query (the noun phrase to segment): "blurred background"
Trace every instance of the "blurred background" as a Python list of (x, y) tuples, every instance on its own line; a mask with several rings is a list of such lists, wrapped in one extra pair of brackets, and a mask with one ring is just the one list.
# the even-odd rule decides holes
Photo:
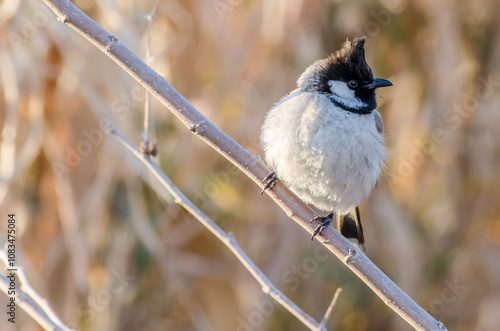
[[(262, 155), (258, 140), (265, 113), (280, 97), (295, 88), (296, 79), (308, 65), (338, 49), (346, 38), (367, 35), (366, 57), (376, 76), (390, 79), (395, 86), (379, 91), (379, 110), (383, 116), (390, 155), (380, 185), (361, 206), (367, 244), (367, 256), (416, 301), (451, 330), (497, 330), (500, 323), (500, 181), (498, 165), (500, 157), (500, 50), (499, 1), (366, 0), (362, 1), (209, 0), (109, 1), (75, 1), (79, 8), (146, 60), (148, 15), (156, 8), (151, 30), (153, 67), (209, 119), (255, 155)], [(49, 301), (64, 323), (81, 330), (306, 330), (305, 326), (269, 298), (225, 246), (185, 211), (175, 205), (168, 193), (157, 193), (145, 169), (112, 136), (105, 135), (102, 127), (111, 122), (137, 145), (143, 136), (144, 90), (111, 60), (74, 31), (60, 23), (41, 0), (11, 0), (0, 2), (0, 206), (2, 221), (12, 212), (17, 216), (17, 262), (23, 266), (34, 289)], [(163, 170), (200, 208), (226, 231), (231, 231), (248, 254), (277, 287), (314, 318), (320, 321), (338, 286), (343, 288), (327, 328), (331, 330), (408, 330), (412, 329), (380, 300), (366, 285), (295, 223), (235, 167), (190, 133), (170, 112), (153, 99), (154, 135), (159, 151), (157, 159)], [(38, 330), (42, 329), (18, 307), (16, 326), (0, 318), (0, 330)], [(1, 221), (0, 246), (6, 241), (7, 222)], [(0, 294), (0, 307), (6, 307), (8, 296)]]

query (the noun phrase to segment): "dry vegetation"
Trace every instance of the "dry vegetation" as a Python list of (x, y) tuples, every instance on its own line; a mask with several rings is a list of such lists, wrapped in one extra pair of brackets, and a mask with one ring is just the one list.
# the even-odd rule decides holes
[[(368, 256), (414, 299), (451, 330), (497, 330), (500, 320), (500, 210), (499, 200), (500, 80), (500, 30), (496, 25), (500, 9), (498, 1), (345, 1), (126, 1), (76, 1), (77, 6), (137, 53), (145, 57), (147, 40), (145, 15), (158, 5), (152, 28), (153, 67), (215, 124), (256, 155), (263, 155), (257, 140), (266, 109), (295, 86), (296, 79), (306, 66), (339, 47), (346, 36), (368, 35), (367, 58), (377, 76), (390, 79), (395, 86), (382, 92), (379, 101), (391, 153), (380, 185), (362, 206)], [(131, 78), (87, 41), (59, 22), (40, 0), (10, 0), (0, 3), (0, 218), (15, 212), (18, 226), (18, 261), (25, 266), (31, 285), (49, 301), (62, 320), (80, 330), (303, 330), (304, 326), (260, 291), (258, 284), (217, 239), (172, 201), (168, 194), (159, 197), (149, 186), (156, 185), (144, 169), (112, 136), (105, 136), (100, 127), (109, 120), (137, 144), (141, 141), (144, 93)], [(232, 231), (242, 247), (273, 282), (307, 312), (319, 321), (338, 286), (343, 288), (328, 327), (337, 330), (410, 330), (409, 326), (396, 315), (353, 274), (292, 221), (244, 175), (195, 137), (166, 109), (153, 100), (159, 165), (204, 212), (227, 231)], [(20, 311), (16, 326), (24, 330), (39, 330), (36, 322)], [(0, 318), (0, 330), (15, 330), (4, 318)], [(9, 299), (1, 293), (0, 304), (3, 308)], [(4, 243), (6, 227), (2, 225), (0, 243)]]

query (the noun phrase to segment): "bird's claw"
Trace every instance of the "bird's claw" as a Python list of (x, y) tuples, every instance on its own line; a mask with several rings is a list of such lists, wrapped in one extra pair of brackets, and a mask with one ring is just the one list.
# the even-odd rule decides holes
[(270, 190), (275, 186), (279, 179), (278, 178), (275, 172), (274, 171), (270, 173), (262, 180), (262, 183), (266, 183), (265, 184), (261, 192), (261, 196), (268, 188)]
[(333, 222), (335, 217), (333, 213), (332, 213), (327, 216), (316, 216), (309, 222), (312, 223), (316, 221), (320, 221), (321, 223), (317, 226), (312, 235), (311, 240), (312, 241), (316, 235), (321, 234), (322, 231)]

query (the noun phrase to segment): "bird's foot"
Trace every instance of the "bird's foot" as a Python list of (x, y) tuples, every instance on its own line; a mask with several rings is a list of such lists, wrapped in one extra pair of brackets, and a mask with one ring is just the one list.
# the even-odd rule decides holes
[(333, 222), (335, 218), (335, 214), (333, 213), (328, 214), (330, 215), (324, 216), (316, 216), (309, 222), (312, 223), (316, 221), (320, 221), (321, 222), (316, 228), (312, 235), (311, 240), (312, 241), (316, 235), (321, 234), (322, 230), (328, 226)]
[(262, 184), (263, 182), (265, 184), (261, 192), (261, 196), (268, 188), (270, 190), (275, 186), (279, 179), (278, 178), (275, 172), (274, 171), (270, 173), (262, 180)]

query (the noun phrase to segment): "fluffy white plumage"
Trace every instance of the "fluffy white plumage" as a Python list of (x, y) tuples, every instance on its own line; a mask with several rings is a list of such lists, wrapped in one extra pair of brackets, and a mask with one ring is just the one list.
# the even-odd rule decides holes
[[(332, 95), (322, 93), (308, 92), (298, 89), (278, 101), (268, 113), (262, 128), (261, 143), (264, 149), (266, 162), (278, 176), (299, 198), (321, 210), (329, 212), (334, 211), (343, 215), (359, 205), (376, 185), (386, 154), (381, 116), (375, 109), (368, 114), (352, 113), (335, 105), (330, 98), (347, 106), (364, 106), (359, 104), (360, 100), (350, 95), (344, 82), (329, 81), (328, 84), (333, 91)], [(344, 83), (345, 88), (339, 86)]]

